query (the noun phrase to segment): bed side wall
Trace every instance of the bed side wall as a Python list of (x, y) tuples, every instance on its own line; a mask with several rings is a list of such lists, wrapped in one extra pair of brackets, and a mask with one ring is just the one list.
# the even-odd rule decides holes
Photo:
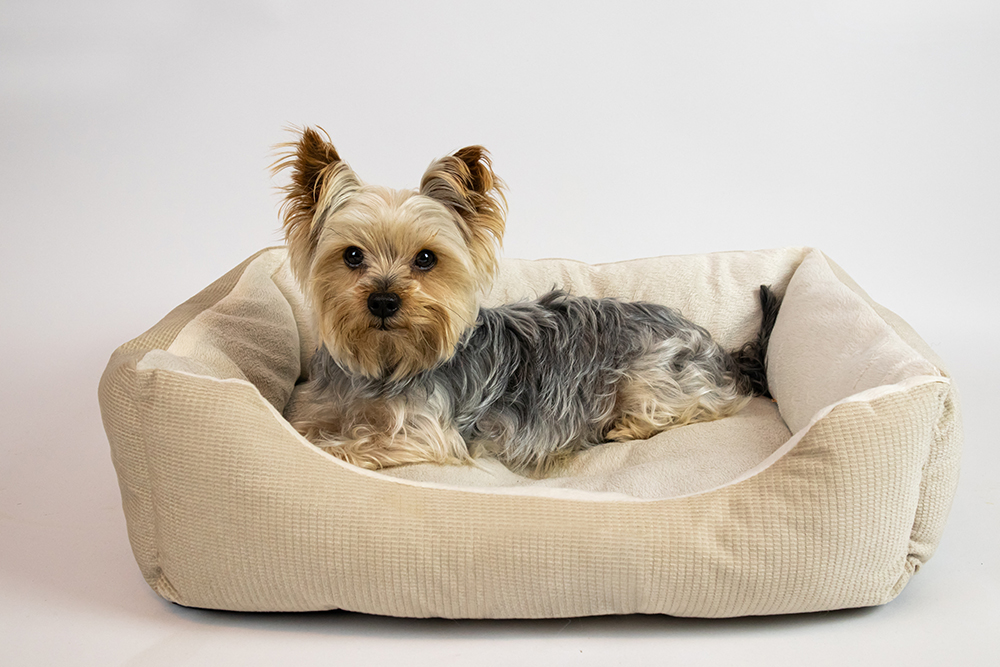
[(174, 593), (162, 583), (158, 557), (158, 541), (155, 502), (149, 471), (139, 403), (141, 399), (136, 370), (136, 365), (148, 351), (168, 348), (185, 326), (202, 312), (226, 296), (253, 261), (272, 249), (265, 249), (253, 255), (165, 316), (161, 321), (139, 336), (117, 348), (111, 357), (98, 385), (98, 398), (102, 417), (119, 483), (130, 543), (137, 562), (146, 581), (161, 596), (174, 600)]

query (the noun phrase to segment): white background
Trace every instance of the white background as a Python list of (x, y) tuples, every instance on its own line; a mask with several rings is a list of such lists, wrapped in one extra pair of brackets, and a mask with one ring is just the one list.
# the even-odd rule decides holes
[[(0, 438), (0, 663), (7, 664), (514, 664), (998, 664), (1000, 653), (1000, 458), (997, 441), (998, 314), (1000, 195), (1000, 5), (987, 1), (679, 2), (312, 3), (298, 2), (4, 2), (0, 2), (0, 314)], [(286, 124), (321, 124), (363, 179), (396, 187), (414, 187), (430, 160), (469, 143), (485, 144), (509, 187), (508, 257), (568, 257), (594, 262), (653, 255), (803, 245), (824, 249), (879, 301), (907, 319), (947, 361), (964, 399), (966, 438), (962, 481), (940, 550), (897, 600), (882, 608), (791, 617), (713, 621), (644, 617), (492, 622), (389, 619), (350, 614), (255, 615), (189, 610), (161, 601), (146, 587), (132, 558), (96, 397), (97, 382), (111, 351), (259, 248), (280, 242), (270, 147), (287, 139)]]

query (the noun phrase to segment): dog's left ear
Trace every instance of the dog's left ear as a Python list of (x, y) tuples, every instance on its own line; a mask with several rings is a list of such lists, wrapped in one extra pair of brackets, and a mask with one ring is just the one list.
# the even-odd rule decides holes
[(481, 146), (469, 146), (431, 164), (421, 179), (420, 193), (441, 202), (457, 214), (460, 229), (472, 254), (480, 279), (487, 280), (496, 271), (497, 252), (502, 240), (505, 226), (506, 201), (503, 193), (504, 184), (493, 171), (489, 153)]

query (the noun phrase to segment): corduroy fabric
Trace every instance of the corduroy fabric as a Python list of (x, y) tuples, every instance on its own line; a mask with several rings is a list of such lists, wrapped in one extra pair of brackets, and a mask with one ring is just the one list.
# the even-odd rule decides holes
[[(961, 434), (953, 387), (943, 379), (889, 389), (871, 399), (842, 402), (808, 428), (790, 450), (754, 476), (719, 489), (678, 498), (639, 500), (608, 494), (555, 490), (537, 493), (409, 482), (351, 467), (304, 442), (281, 417), (282, 384), (296, 380), (300, 361), (276, 360), (264, 394), (242, 369), (239, 376), (208, 373), (214, 352), (201, 361), (171, 357), (167, 352), (189, 325), (231, 293), (249, 268), (275, 273), (284, 270), (283, 250), (270, 250), (251, 258), (114, 354), (101, 383), (100, 402), (121, 489), (132, 549), (147, 581), (160, 596), (190, 606), (252, 611), (342, 609), (401, 616), (464, 618), (527, 618), (636, 613), (713, 617), (799, 612), (880, 604), (892, 599), (933, 552), (941, 535), (957, 479)], [(719, 290), (718, 272), (786, 286), (808, 250), (701, 256), (680, 261), (645, 260), (617, 265), (608, 283), (644, 299), (650, 273), (681, 265), (700, 269), (673, 281), (678, 294), (693, 285)], [(551, 260), (537, 263), (507, 263), (505, 268), (544, 292), (557, 274), (583, 294), (603, 289), (585, 284), (595, 274), (584, 264)], [(733, 298), (725, 306), (738, 309), (723, 335), (738, 339), (752, 322), (752, 300)], [(285, 349), (304, 319), (296, 314), (288, 334), (263, 337)], [(516, 298), (515, 289), (502, 277), (491, 299)], [(724, 309), (703, 309), (696, 320), (724, 320)], [(304, 330), (294, 340), (303, 350), (312, 343)], [(617, 277), (634, 273), (632, 284)]]

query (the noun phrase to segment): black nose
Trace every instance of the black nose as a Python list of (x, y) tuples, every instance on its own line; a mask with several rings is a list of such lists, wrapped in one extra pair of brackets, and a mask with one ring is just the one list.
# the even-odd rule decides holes
[(384, 319), (392, 316), (399, 310), (401, 301), (399, 296), (395, 293), (387, 292), (375, 292), (370, 294), (367, 301), (368, 308), (371, 313), (377, 317)]

